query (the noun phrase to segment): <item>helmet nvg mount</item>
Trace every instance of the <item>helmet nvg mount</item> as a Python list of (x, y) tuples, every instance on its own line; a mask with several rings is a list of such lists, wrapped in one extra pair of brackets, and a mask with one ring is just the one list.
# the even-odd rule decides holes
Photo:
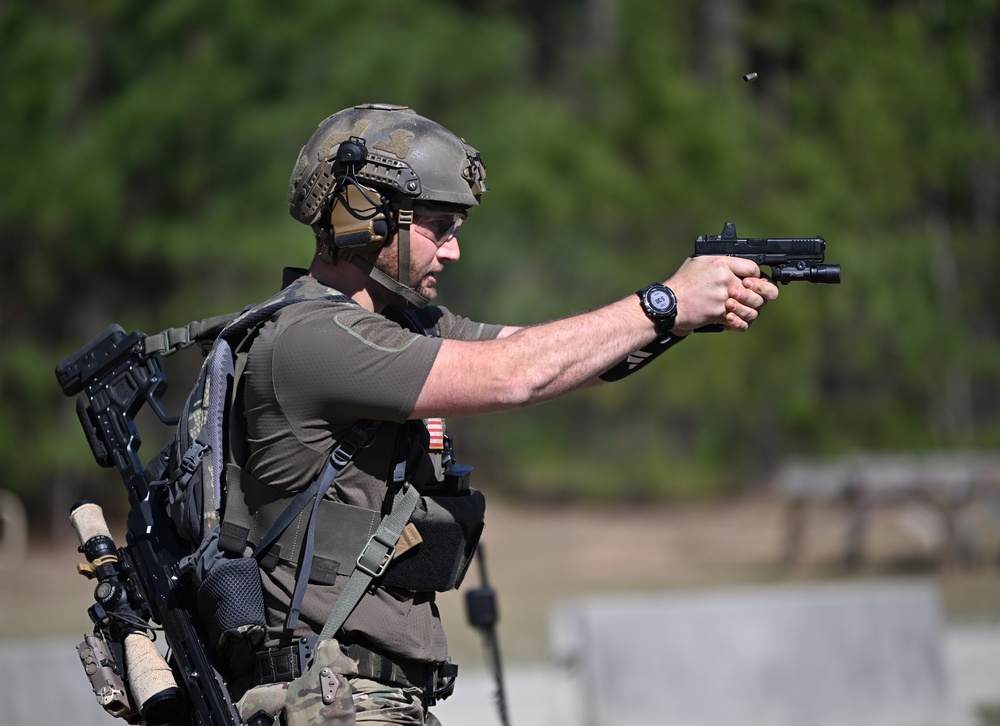
[[(431, 204), (461, 209), (479, 205), (480, 196), (487, 191), (485, 169), (478, 151), (447, 129), (404, 106), (385, 104), (365, 104), (341, 111), (324, 120), (300, 152), (290, 180), (288, 199), (291, 217), (312, 227), (316, 233), (321, 257), (330, 261), (338, 257), (354, 263), (373, 279), (414, 306), (423, 307), (428, 301), (409, 285), (409, 233), (414, 204)], [(399, 233), (399, 265), (396, 279), (378, 269), (366, 258)]]

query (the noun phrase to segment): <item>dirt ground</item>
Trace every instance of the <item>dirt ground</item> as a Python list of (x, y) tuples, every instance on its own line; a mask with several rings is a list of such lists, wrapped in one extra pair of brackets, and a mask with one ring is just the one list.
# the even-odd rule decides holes
[[(846, 569), (842, 563), (845, 528), (844, 512), (832, 507), (817, 507), (809, 512), (804, 549), (794, 566), (782, 561), (786, 513), (780, 500), (761, 494), (712, 503), (641, 507), (518, 507), (491, 501), (483, 540), (489, 577), (498, 594), (501, 651), (507, 663), (536, 663), (546, 660), (548, 619), (552, 606), (566, 599), (598, 593), (676, 590), (731, 585), (884, 577), (934, 577), (941, 583), (945, 613), (948, 620), (1000, 622), (1000, 584), (996, 524), (983, 530), (981, 557), (973, 567), (941, 568), (932, 531), (914, 524), (915, 512), (889, 511), (878, 514), (871, 524), (865, 562), (858, 568)], [(93, 585), (75, 572), (76, 563), (82, 561), (68, 524), (65, 541), (30, 545), (25, 561), (0, 571), (0, 639), (18, 639), (82, 633), (90, 627), (86, 609), (92, 601)], [(474, 564), (461, 591), (440, 596), (439, 603), (456, 661), (476, 668), (484, 664), (479, 634), (466, 624), (465, 591), (480, 586), (480, 573)], [(113, 536), (124, 541), (113, 525)]]

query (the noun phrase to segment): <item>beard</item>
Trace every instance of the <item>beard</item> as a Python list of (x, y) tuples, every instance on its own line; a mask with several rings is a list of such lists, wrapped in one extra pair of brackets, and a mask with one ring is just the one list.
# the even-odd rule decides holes
[[(394, 280), (399, 280), (399, 273), (398, 236), (377, 252), (374, 259), (370, 260), (375, 267)], [(436, 298), (437, 292), (426, 280), (426, 275), (420, 275), (417, 281), (417, 273), (413, 267), (411, 258), (410, 278), (411, 282), (410, 286), (419, 295), (429, 302)], [(398, 295), (392, 291), (379, 285), (377, 289), (371, 293), (374, 300), (383, 305), (398, 303), (400, 299)]]

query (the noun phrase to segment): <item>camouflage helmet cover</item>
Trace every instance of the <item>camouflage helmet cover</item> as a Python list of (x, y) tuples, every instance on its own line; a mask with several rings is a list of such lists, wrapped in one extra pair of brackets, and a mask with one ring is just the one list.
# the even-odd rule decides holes
[(300, 152), (290, 180), (288, 198), (290, 215), (298, 221), (312, 226), (318, 222), (326, 200), (336, 184), (333, 169), (340, 143), (354, 137), (362, 139), (367, 149), (366, 163), (355, 168), (358, 181), (399, 198), (469, 207), (478, 205), (480, 196), (487, 191), (485, 169), (478, 151), (449, 130), (406, 107), (386, 104), (365, 104), (341, 111), (324, 120)]

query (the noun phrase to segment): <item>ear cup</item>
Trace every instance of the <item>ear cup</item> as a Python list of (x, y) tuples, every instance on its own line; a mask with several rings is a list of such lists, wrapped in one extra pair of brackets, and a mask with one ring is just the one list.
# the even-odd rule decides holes
[(349, 184), (340, 195), (334, 198), (331, 213), (331, 225), (333, 232), (333, 244), (338, 249), (344, 249), (357, 254), (363, 254), (376, 251), (384, 245), (388, 237), (388, 225), (381, 205), (377, 206), (372, 203), (380, 201), (379, 192), (369, 187), (358, 188)]

